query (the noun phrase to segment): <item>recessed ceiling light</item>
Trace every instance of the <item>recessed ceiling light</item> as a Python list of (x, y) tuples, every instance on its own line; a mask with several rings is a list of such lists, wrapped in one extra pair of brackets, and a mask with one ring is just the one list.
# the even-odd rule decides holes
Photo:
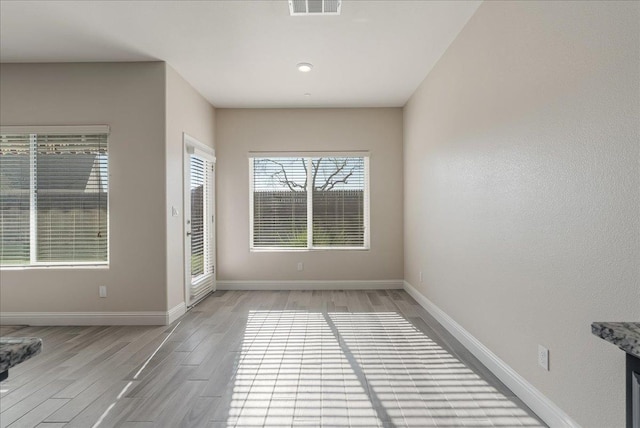
[(311, 71), (311, 70), (313, 67), (313, 65), (309, 63), (300, 63), (296, 65), (298, 66), (297, 67), (300, 72), (304, 72), (305, 73)]
[(310, 97), (312, 95), (309, 93), (304, 93), (305, 98), (306, 97)]

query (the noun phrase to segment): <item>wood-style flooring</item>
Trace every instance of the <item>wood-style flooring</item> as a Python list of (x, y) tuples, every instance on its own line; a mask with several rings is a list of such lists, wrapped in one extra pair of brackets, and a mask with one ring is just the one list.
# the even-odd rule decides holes
[(0, 334), (7, 336), (35, 336), (43, 338), (43, 353), (9, 371), (9, 379), (0, 384), (0, 428), (9, 427), (221, 427), (498, 427), (545, 426), (522, 402), (418, 305), (406, 292), (398, 290), (367, 291), (217, 291), (170, 326), (38, 327), (1, 326)]

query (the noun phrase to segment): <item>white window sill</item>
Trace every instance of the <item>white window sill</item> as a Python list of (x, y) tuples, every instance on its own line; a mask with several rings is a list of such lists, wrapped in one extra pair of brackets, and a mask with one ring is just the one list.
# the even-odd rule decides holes
[(338, 251), (368, 251), (371, 249), (368, 247), (327, 247), (305, 248), (289, 248), (270, 247), (266, 248), (250, 248), (250, 252), (262, 253), (281, 252), (293, 252), (297, 253), (304, 252), (315, 252)]
[(0, 266), (0, 271), (13, 271), (36, 270), (80, 270), (84, 269), (91, 270), (109, 270), (109, 264), (76, 264), (72, 265), (66, 264), (56, 264), (54, 265), (36, 265), (14, 266)]

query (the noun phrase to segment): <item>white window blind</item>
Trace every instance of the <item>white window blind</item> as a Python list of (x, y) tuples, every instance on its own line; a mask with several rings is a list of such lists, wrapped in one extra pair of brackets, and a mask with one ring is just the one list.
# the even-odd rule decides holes
[(252, 218), (251, 223), (251, 249), (263, 249), (368, 248), (368, 179), (368, 156), (333, 156), (329, 154), (312, 157), (250, 157)]
[(5, 265), (99, 264), (108, 262), (108, 203), (107, 134), (8, 134), (0, 135), (0, 264)]
[(312, 159), (313, 193), (313, 247), (363, 247), (365, 243), (365, 165), (363, 157), (330, 157)]
[(0, 264), (5, 265), (21, 265), (29, 263), (31, 251), (30, 244), (31, 184), (30, 186), (32, 160), (31, 139), (29, 135), (2, 135), (0, 142)]
[(192, 282), (197, 282), (206, 278), (211, 278), (213, 271), (213, 259), (210, 235), (211, 237), (212, 217), (213, 213), (211, 212), (213, 188), (211, 189), (213, 169), (212, 162), (193, 154), (190, 157), (191, 220), (191, 272)]
[(281, 158), (253, 158), (253, 247), (280, 247), (307, 248), (307, 187), (306, 158), (283, 157)]

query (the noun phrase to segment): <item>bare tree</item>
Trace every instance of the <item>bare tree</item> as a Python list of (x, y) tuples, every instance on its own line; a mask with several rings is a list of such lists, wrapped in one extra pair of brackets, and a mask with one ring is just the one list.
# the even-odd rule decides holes
[[(312, 182), (314, 191), (329, 191), (339, 184), (348, 184), (359, 166), (358, 164), (350, 165), (347, 158), (317, 158), (312, 161)], [(308, 168), (306, 159), (301, 158), (300, 161), (305, 172), (304, 177), (304, 182), (298, 182), (289, 176), (286, 166), (281, 162), (271, 159), (261, 159), (260, 161), (272, 164), (275, 168), (268, 174), (272, 181), (295, 192), (302, 192), (307, 190)]]

